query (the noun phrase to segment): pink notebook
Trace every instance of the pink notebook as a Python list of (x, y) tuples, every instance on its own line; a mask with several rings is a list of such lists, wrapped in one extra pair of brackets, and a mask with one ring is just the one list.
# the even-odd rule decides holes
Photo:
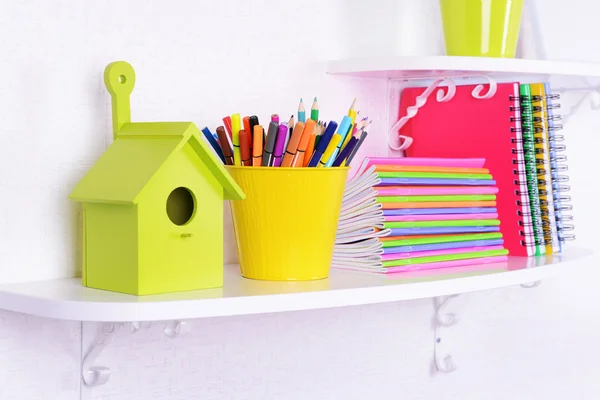
[[(497, 208), (505, 244), (511, 255), (529, 256), (534, 254), (533, 232), (529, 215), (529, 198), (526, 184), (522, 178), (526, 176), (522, 152), (522, 137), (520, 129), (519, 90), (519, 83), (500, 83), (494, 96), (489, 99), (476, 99), (471, 95), (476, 85), (457, 86), (455, 97), (448, 102), (439, 103), (433, 95), (411, 120), (401, 129), (400, 134), (413, 138), (413, 143), (406, 151), (407, 159), (429, 157), (483, 158), (499, 189), (497, 197)], [(426, 88), (406, 88), (401, 95), (400, 116), (406, 115), (407, 107), (414, 105), (417, 98)]]

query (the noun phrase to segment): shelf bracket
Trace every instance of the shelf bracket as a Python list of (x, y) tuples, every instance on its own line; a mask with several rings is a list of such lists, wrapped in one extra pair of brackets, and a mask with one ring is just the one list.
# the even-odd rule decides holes
[(521, 284), (520, 287), (528, 289), (535, 288), (541, 285), (542, 281), (541, 280), (533, 282)]
[[(131, 322), (129, 323), (100, 323), (95, 337), (88, 352), (82, 362), (82, 379), (85, 385), (89, 387), (99, 386), (105, 384), (109, 379), (111, 375), (111, 370), (109, 367), (99, 366), (95, 362), (111, 342), (116, 333), (124, 328), (128, 325), (130, 335), (142, 330), (147, 330), (152, 326), (152, 322)], [(164, 335), (169, 338), (174, 339), (189, 331), (188, 324), (183, 321), (175, 320), (166, 322), (163, 331)]]
[(445, 351), (445, 343), (442, 338), (444, 330), (454, 325), (458, 322), (458, 315), (455, 313), (450, 313), (446, 312), (446, 309), (452, 300), (458, 297), (460, 295), (457, 294), (453, 295), (436, 297), (434, 300), (435, 311), (434, 324), (434, 366), (436, 372), (441, 373), (447, 373), (454, 372), (457, 368), (451, 355)]

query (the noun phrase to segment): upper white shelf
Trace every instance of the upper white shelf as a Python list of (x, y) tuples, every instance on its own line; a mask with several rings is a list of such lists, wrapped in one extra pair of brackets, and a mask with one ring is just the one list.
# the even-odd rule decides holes
[(532, 75), (543, 76), (554, 75), (592, 77), (600, 77), (600, 64), (557, 61), (517, 59), (477, 57), (436, 56), (390, 56), (386, 57), (356, 58), (328, 62), (327, 72), (331, 74), (347, 75), (362, 77), (390, 79), (406, 79), (431, 78), (447, 76), (460, 76), (478, 74), (497, 75)]
[(580, 268), (593, 265), (582, 261), (593, 254), (589, 251), (573, 249), (563, 254), (536, 258), (510, 257), (508, 262), (478, 266), (465, 273), (465, 268), (415, 272), (390, 276), (350, 271), (332, 270), (329, 279), (309, 282), (270, 282), (249, 280), (241, 277), (237, 265), (225, 266), (225, 283), (223, 288), (218, 289), (139, 297), (86, 288), (81, 285), (80, 278), (5, 285), (0, 285), (0, 309), (56, 319), (86, 321), (120, 322), (174, 320), (327, 308), (408, 300), (485, 290), (532, 282), (556, 276), (565, 273), (575, 273)]

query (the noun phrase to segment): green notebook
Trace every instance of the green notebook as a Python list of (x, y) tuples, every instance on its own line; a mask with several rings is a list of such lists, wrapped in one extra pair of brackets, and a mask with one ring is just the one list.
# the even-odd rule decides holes
[(401, 228), (438, 227), (455, 227), (488, 226), (500, 226), (500, 221), (496, 219), (491, 219), (489, 220), (455, 220), (433, 221), (404, 222), (385, 222), (384, 225), (385, 228)]
[(424, 238), (404, 239), (385, 241), (383, 241), (383, 248), (387, 248), (403, 246), (410, 246), (428, 244), (430, 244), (470, 241), (487, 240), (501, 239), (503, 234), (499, 233), (462, 234), (446, 236), (434, 235), (431, 237)]
[(377, 172), (378, 177), (383, 178), (426, 178), (449, 179), (469, 179), (488, 180), (492, 180), (492, 174), (480, 174), (458, 173), (450, 173), (428, 172)]
[(383, 261), (383, 267), (387, 267), (404, 266), (408, 265), (430, 263), (448, 261), (478, 258), (500, 256), (508, 255), (508, 249), (501, 249), (499, 250), (490, 250), (473, 252), (443, 255), (414, 258), (408, 258), (406, 259)]
[(378, 196), (377, 201), (381, 203), (406, 202), (428, 202), (451, 201), (492, 201), (496, 200), (496, 195), (433, 195), (429, 196)]
[(526, 173), (526, 181), (529, 198), (529, 211), (531, 215), (535, 246), (535, 255), (541, 255), (545, 254), (544, 238), (541, 211), (539, 200), (539, 186), (536, 162), (535, 149), (535, 139), (534, 135), (535, 131), (534, 122), (533, 102), (530, 84), (520, 84), (521, 106), (521, 116), (523, 153), (524, 157)]

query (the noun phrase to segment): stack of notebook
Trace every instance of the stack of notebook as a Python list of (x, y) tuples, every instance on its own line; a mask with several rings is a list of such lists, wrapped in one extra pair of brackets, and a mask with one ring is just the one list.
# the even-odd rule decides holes
[(333, 265), (337, 267), (388, 273), (482, 264), (506, 261), (508, 252), (504, 247), (496, 206), (497, 187), (488, 169), (483, 168), (484, 159), (442, 159), (400, 158), (396, 159), (366, 159), (355, 178), (347, 184), (334, 253)]
[[(433, 97), (418, 109), (417, 114), (400, 130), (400, 134), (413, 138), (412, 144), (406, 151), (406, 157), (485, 157), (487, 167), (496, 180), (499, 191), (497, 206), (505, 246), (513, 256), (529, 256), (561, 252), (565, 241), (573, 239), (570, 211), (566, 170), (563, 136), (556, 133), (563, 127), (557, 122), (561, 119), (556, 111), (559, 106), (556, 102), (558, 95), (551, 94), (549, 84), (523, 84), (513, 83), (498, 83), (495, 95), (488, 99), (479, 99), (473, 96), (476, 85), (457, 86), (455, 95), (449, 102), (439, 102)], [(408, 107), (414, 106), (426, 87), (403, 89), (400, 105), (400, 116), (406, 115)]]

